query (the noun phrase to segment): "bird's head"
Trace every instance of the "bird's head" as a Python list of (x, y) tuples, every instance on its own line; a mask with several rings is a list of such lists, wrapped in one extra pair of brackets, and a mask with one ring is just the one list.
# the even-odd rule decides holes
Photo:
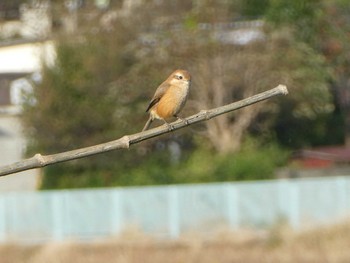
[(171, 84), (186, 84), (190, 83), (191, 79), (191, 76), (189, 72), (185, 70), (179, 69), (177, 70), (176, 70), (171, 74), (170, 79)]

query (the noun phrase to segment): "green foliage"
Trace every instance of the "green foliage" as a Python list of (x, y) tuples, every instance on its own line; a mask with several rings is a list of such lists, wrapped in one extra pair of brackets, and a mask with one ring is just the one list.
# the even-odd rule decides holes
[(229, 154), (221, 157), (217, 164), (214, 173), (217, 181), (225, 181), (248, 180), (270, 179), (273, 178), (275, 169), (280, 166), (284, 165), (289, 155), (288, 152), (282, 149), (276, 143), (271, 143), (261, 146), (257, 140), (247, 139), (239, 153), (235, 154)]
[(318, 30), (318, 22), (321, 17), (324, 10), (321, 0), (295, 0), (291, 1), (279, 0), (270, 0), (270, 5), (266, 12), (266, 16), (267, 20), (273, 22), (277, 27), (281, 27), (285, 26), (292, 27), (295, 31), (295, 35), (300, 39), (305, 40), (308, 42), (313, 42), (314, 40), (316, 30)]
[(134, 157), (138, 160), (136, 165), (135, 158), (128, 162), (123, 158), (124, 163), (120, 163), (121, 160), (114, 160), (103, 154), (105, 161), (104, 168), (96, 167), (93, 159), (98, 157), (89, 157), (87, 162), (76, 161), (76, 165), (66, 164), (56, 165), (46, 168), (42, 184), (42, 189), (56, 189), (92, 187), (115, 186), (153, 185), (194, 183), (234, 181), (239, 180), (250, 180), (269, 179), (273, 178), (275, 169), (285, 164), (289, 155), (288, 151), (281, 148), (275, 143), (259, 144), (258, 139), (249, 139), (245, 140), (241, 152), (222, 155), (218, 154), (211, 149), (205, 147), (199, 148), (193, 151), (187, 151), (183, 152), (180, 159), (175, 160), (169, 146), (173, 142), (161, 143), (161, 147), (152, 151), (143, 158), (137, 157), (138, 153), (138, 149), (130, 149), (130, 156)]
[(244, 0), (246, 1), (241, 1), (241, 11), (243, 15), (250, 17), (259, 17), (264, 15), (270, 4), (270, 1), (268, 0)]
[[(292, 33), (294, 40), (289, 39), (287, 43), (293, 46), (288, 53), (284, 53), (282, 60), (288, 64), (284, 66), (288, 70), (288, 74), (295, 80), (303, 85), (298, 87), (296, 92), (291, 91), (289, 98), (280, 100), (280, 111), (274, 123), (275, 130), (280, 143), (291, 148), (300, 148), (310, 146), (330, 144), (340, 144), (344, 143), (345, 128), (344, 123), (344, 117), (347, 113), (341, 113), (339, 109), (343, 103), (343, 97), (347, 92), (346, 81), (348, 73), (349, 60), (346, 55), (350, 49), (348, 31), (350, 26), (347, 16), (350, 6), (341, 0), (329, 1), (314, 0), (310, 1), (298, 0), (294, 1), (272, 0), (266, 14), (267, 21), (272, 22), (275, 31)], [(290, 89), (295, 85), (289, 85)]]
[(332, 92), (329, 89), (329, 83), (332, 77), (331, 73), (324, 57), (318, 53), (307, 44), (298, 41), (286, 36), (284, 36), (278, 40), (281, 47), (275, 48), (280, 50), (277, 56), (280, 65), (280, 69), (285, 77), (284, 83), (288, 86), (290, 93), (287, 97), (278, 99), (278, 113), (274, 115), (274, 128), (280, 143), (294, 149), (299, 147), (324, 144), (327, 140), (327, 136), (333, 137), (334, 134), (329, 133), (326, 123), (333, 118), (334, 108)]
[(123, 180), (114, 182), (115, 185), (140, 185), (163, 184), (194, 183), (242, 180), (247, 180), (268, 179), (273, 178), (274, 170), (286, 162), (288, 155), (288, 151), (282, 149), (274, 143), (270, 143), (266, 145), (260, 145), (256, 139), (247, 139), (240, 152), (236, 153), (221, 155), (217, 154), (211, 150), (204, 148), (200, 148), (190, 153), (184, 154), (183, 159), (177, 163), (172, 163), (167, 148), (152, 154), (148, 160), (134, 168), (130, 168), (123, 176)]

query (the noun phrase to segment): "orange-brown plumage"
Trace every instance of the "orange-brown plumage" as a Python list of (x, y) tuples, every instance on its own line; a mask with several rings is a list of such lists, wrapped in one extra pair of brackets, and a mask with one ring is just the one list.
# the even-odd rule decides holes
[(160, 119), (166, 122), (166, 119), (173, 117), (179, 118), (177, 115), (182, 109), (187, 99), (189, 91), (191, 81), (191, 77), (188, 71), (179, 69), (173, 72), (157, 89), (146, 111), (150, 113), (150, 117), (145, 126), (142, 130), (146, 130), (154, 119)]

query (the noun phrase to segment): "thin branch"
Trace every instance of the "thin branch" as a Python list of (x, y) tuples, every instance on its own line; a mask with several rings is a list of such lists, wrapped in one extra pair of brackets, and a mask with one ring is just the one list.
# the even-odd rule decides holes
[(171, 129), (165, 125), (131, 135), (127, 135), (119, 139), (105, 143), (93, 146), (55, 154), (47, 155), (36, 154), (32, 157), (12, 164), (0, 167), (0, 176), (3, 176), (31, 169), (43, 167), (51, 164), (63, 162), (93, 155), (118, 149), (129, 148), (129, 146), (151, 138), (176, 130), (180, 129), (189, 125), (208, 120), (217, 116), (242, 108), (278, 95), (285, 95), (289, 93), (285, 85), (280, 85), (277, 87), (269, 90), (239, 101), (216, 108), (208, 110), (203, 110), (196, 114), (186, 118), (186, 122), (179, 120), (170, 124)]

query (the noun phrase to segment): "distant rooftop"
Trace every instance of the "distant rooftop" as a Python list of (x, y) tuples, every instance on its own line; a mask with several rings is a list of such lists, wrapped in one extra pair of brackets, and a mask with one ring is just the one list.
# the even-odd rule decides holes
[(340, 146), (326, 146), (324, 147), (320, 147), (309, 149), (303, 149), (296, 152), (293, 158), (293, 161), (298, 163), (302, 165), (303, 167), (308, 168), (316, 168), (329, 167), (335, 165), (350, 164), (350, 147)]

